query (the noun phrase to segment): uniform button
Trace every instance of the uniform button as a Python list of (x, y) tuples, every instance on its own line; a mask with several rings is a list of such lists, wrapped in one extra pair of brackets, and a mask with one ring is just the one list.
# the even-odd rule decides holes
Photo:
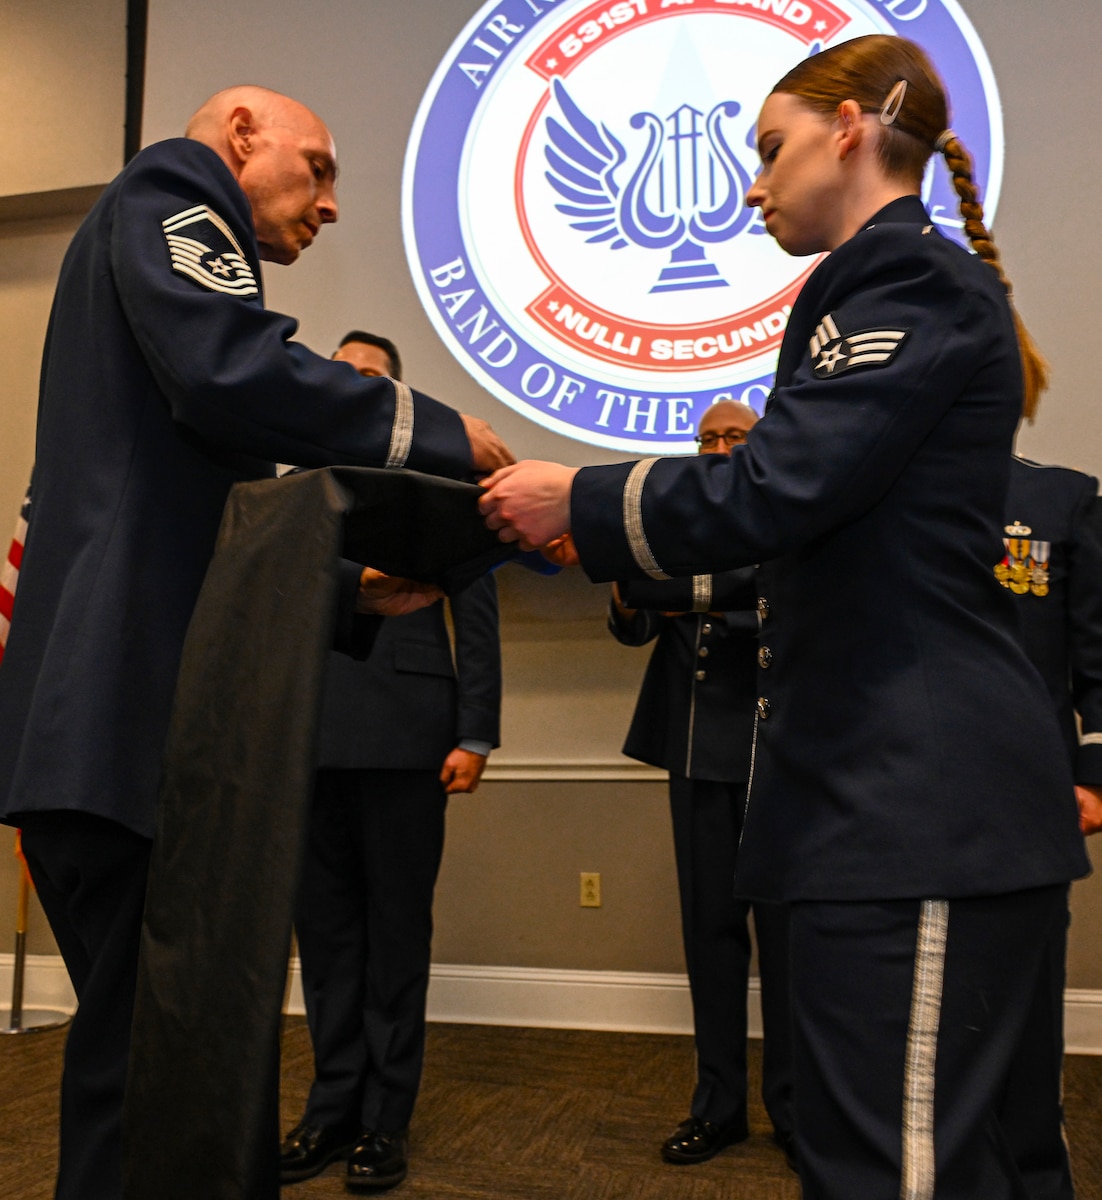
[(709, 635), (712, 631), (713, 626), (709, 623), (704, 623), (702, 629), (702, 633), (705, 635)]
[(771, 709), (770, 701), (764, 697), (759, 697), (757, 701), (757, 712), (760, 719), (765, 721), (769, 717)]
[(760, 646), (758, 653), (758, 660), (759, 666), (763, 669), (767, 669), (771, 666), (773, 659), (773, 653), (768, 646)]
[(763, 621), (769, 618), (770, 610), (769, 603), (765, 597), (759, 597), (757, 600), (757, 610), (760, 617)]
[(698, 670), (695, 674), (696, 681), (704, 681), (706, 677), (706, 671), (702, 670)]
[(708, 657), (709, 653), (709, 648), (705, 646), (699, 648), (698, 655), (700, 658), (704, 658)]

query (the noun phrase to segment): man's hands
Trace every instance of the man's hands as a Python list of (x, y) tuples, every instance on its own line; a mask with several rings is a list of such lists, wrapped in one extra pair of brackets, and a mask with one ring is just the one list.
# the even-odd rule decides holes
[(487, 760), (485, 756), (460, 748), (456, 748), (450, 752), (443, 765), (439, 778), (444, 785), (446, 794), (463, 793), (472, 793), (477, 789)]
[(501, 439), (485, 420), (466, 414), (459, 414), (471, 447), (473, 468), (476, 474), (488, 474), (516, 462), (515, 458)]
[(1079, 810), (1079, 821), (1081, 833), (1086, 836), (1099, 832), (1102, 828), (1102, 787), (1076, 785), (1075, 789)]
[(357, 613), (384, 616), (402, 616), (428, 606), (442, 598), (444, 592), (436, 586), (389, 576), (371, 567), (365, 567), (361, 573), (356, 605)]
[(519, 541), (524, 550), (538, 549), (556, 542), (569, 532), (571, 487), (577, 470), (560, 464), (533, 460), (526, 460), (496, 471), (482, 483), (486, 491), (478, 504), (488, 527), (498, 531), (499, 539), (506, 542)]

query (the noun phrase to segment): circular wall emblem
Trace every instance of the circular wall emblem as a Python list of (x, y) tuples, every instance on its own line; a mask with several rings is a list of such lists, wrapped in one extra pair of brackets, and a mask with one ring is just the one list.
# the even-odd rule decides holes
[[(626, 451), (667, 453), (688, 450), (700, 413), (717, 398), (735, 398), (762, 409), (793, 300), (818, 259), (790, 258), (776, 246), (744, 199), (757, 167), (754, 122), (770, 86), (797, 61), (826, 47), (868, 33), (902, 34), (927, 47), (947, 82), (954, 107), (954, 126), (972, 153), (988, 216), (993, 216), (1003, 169), (1001, 111), (991, 68), (976, 34), (954, 0), (495, 0), (478, 11), (442, 61), (424, 97), (411, 133), (403, 180), (403, 226), (408, 258), (423, 304), (444, 342), (479, 383), (505, 403), (547, 428), (586, 442)], [(955, 194), (940, 160), (927, 173), (923, 194), (935, 222), (951, 236), (961, 238)]]

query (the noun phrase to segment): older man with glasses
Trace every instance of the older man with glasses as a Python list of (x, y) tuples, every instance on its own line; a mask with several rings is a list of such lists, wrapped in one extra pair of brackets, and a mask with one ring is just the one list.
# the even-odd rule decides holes
[[(609, 617), (610, 632), (625, 645), (644, 645), (657, 637), (624, 749), (626, 755), (668, 770), (685, 954), (693, 1006), (698, 1077), (689, 1116), (661, 1146), (663, 1160), (676, 1164), (700, 1163), (749, 1136), (747, 1093), (747, 991), (752, 949), (748, 921), (752, 908), (759, 950), (764, 1028), (763, 1098), (778, 1142), (792, 1164), (794, 1153), (788, 1022), (787, 911), (783, 906), (736, 900), (732, 888), (753, 745), (759, 622), (754, 568), (744, 568), (715, 575), (614, 585)], [(749, 406), (730, 400), (717, 402), (703, 414), (696, 438), (700, 453), (737, 454), (758, 418)]]

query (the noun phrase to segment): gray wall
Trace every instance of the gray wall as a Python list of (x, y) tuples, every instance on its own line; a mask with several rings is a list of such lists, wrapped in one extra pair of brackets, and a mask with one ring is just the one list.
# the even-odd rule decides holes
[[(491, 763), (498, 777), (450, 806), (448, 847), (439, 890), (436, 957), (441, 962), (650, 971), (681, 970), (672, 856), (662, 787), (617, 755), (646, 654), (615, 645), (603, 629), (604, 594), (574, 574), (543, 582), (508, 567), (502, 573), (506, 677), (505, 744)], [(479, 5), (475, 0), (319, 0), (307, 9), (278, 0), (241, 0), (236, 5), (151, 0), (146, 140), (176, 135), (193, 108), (218, 87), (249, 80), (290, 92), (315, 107), (332, 125), (342, 157), (342, 218), (293, 269), (265, 269), (269, 304), (301, 318), (301, 340), (326, 353), (349, 325), (381, 328), (399, 339), (413, 384), (495, 424), (520, 455), (554, 457), (570, 463), (609, 461), (613, 456), (536, 428), (481, 391), (438, 341), (413, 291), (401, 243), (398, 190), (407, 134), (422, 91), (446, 48)], [(1094, 49), (1102, 39), (1102, 9), (1092, 0), (1043, 5), (1027, 0), (963, 0), (991, 55), (1005, 105), (1008, 157), (996, 230), (1022, 311), (1054, 365), (1054, 384), (1037, 425), (1021, 436), (1024, 453), (1102, 473), (1102, 411), (1094, 397), (1095, 293), (1102, 239), (1092, 206), (1102, 183), (1093, 97)], [(0, 143), (0, 163), (42, 157), (40, 172), (17, 185), (23, 193), (94, 186), (115, 172), (121, 142), (123, 0), (95, 0), (106, 44), (85, 31), (89, 0), (8, 5), (25, 24), (38, 14), (45, 38), (68, 55), (62, 71), (33, 71), (23, 87), (0, 91), (18, 120), (7, 123), (0, 139), (27, 132), (23, 150)], [(35, 373), (54, 277), (74, 219), (65, 216), (0, 223), (0, 316), (9, 335), (0, 346), (0, 538), (7, 538), (5, 511), (14, 515), (32, 461)], [(1102, 987), (1102, 884), (1076, 885), (1070, 981), (1076, 987)], [(14, 908), (14, 869), (0, 853), (0, 948)], [(602, 871), (604, 907), (578, 908), (578, 871)], [(68, 174), (57, 170), (97, 143), (107, 147), (107, 160)], [(48, 950), (51, 944), (38, 918), (31, 949)], [(61, 90), (65, 120), (45, 119)]]
[(63, 191), (108, 181), (121, 165), (123, 150), (125, 47), (125, 4), (119, 0), (5, 0), (0, 10), (0, 109), (5, 115), (0, 143), (0, 197)]

